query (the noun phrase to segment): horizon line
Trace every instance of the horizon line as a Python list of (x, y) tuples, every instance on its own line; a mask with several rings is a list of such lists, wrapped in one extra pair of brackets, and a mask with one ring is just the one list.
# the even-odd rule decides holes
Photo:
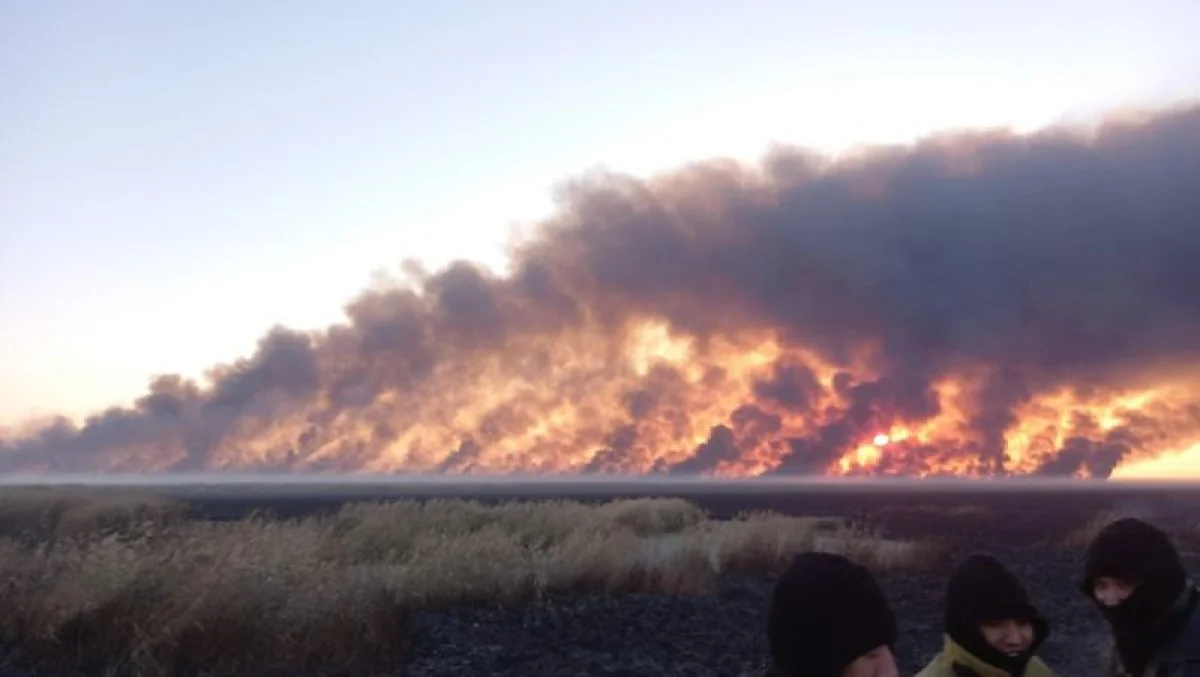
[(881, 486), (930, 487), (934, 486), (987, 487), (1034, 486), (1072, 488), (1126, 487), (1185, 488), (1200, 488), (1200, 478), (1182, 479), (1177, 477), (1101, 478), (1029, 476), (852, 476), (782, 475), (739, 477), (640, 475), (507, 474), (503, 475), (356, 473), (266, 473), (245, 472), (225, 473), (55, 473), (37, 474), (17, 473), (0, 475), (0, 487), (87, 485), (98, 486), (272, 485), (279, 486), (323, 485), (347, 487), (369, 485), (415, 486), (466, 486), (479, 485), (608, 486), (651, 485), (729, 487), (737, 486), (824, 487)]

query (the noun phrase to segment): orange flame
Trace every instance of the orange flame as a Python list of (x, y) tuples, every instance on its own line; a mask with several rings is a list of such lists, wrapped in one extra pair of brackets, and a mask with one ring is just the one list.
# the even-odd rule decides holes
[[(412, 391), (387, 390), (362, 407), (340, 408), (327, 397), (288, 403), (268, 418), (245, 417), (220, 442), (207, 467), (227, 470), (284, 466), (299, 470), (337, 469), (370, 472), (578, 473), (590, 470), (633, 474), (648, 473), (687, 463), (720, 425), (728, 427), (736, 454), (715, 457), (694, 471), (724, 477), (758, 475), (776, 470), (789, 452), (789, 439), (809, 437), (846, 414), (846, 385), (875, 379), (869, 349), (860, 350), (854, 365), (835, 367), (811, 352), (765, 334), (726, 337), (703, 344), (657, 320), (633, 324), (616, 339), (578, 330), (554, 337), (526, 336), (504, 354), (487, 354), (439, 367), (440, 373)], [(1187, 380), (1134, 391), (1064, 389), (1036, 396), (1018, 408), (1017, 422), (1005, 430), (1004, 474), (1031, 474), (1063, 452), (1074, 435), (1098, 440), (1121, 428), (1133, 429), (1140, 444), (1129, 449), (1127, 458), (1135, 459), (1200, 442), (1200, 416), (1186, 406)], [(941, 412), (924, 420), (903, 420), (881, 408), (861, 430), (858, 440), (809, 471), (824, 474), (984, 475), (997, 473), (968, 451), (979, 440), (968, 420), (984, 369), (934, 383)], [(782, 364), (809, 368), (816, 381), (811, 403), (793, 410), (756, 390)], [(170, 436), (123, 448), (109, 459), (113, 467), (147, 469), (170, 467), (184, 452), (184, 439)], [(1091, 474), (1084, 466), (1069, 472), (1080, 477)], [(839, 388), (835, 381), (847, 374), (853, 377)], [(874, 443), (880, 433), (888, 438), (887, 444)]]

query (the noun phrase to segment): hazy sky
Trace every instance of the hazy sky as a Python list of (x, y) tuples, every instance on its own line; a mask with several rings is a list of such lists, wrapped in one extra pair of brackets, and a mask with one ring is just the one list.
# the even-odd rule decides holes
[(642, 174), (718, 153), (754, 158), (774, 140), (833, 150), (858, 141), (902, 140), (943, 127), (1011, 124), (1027, 128), (1064, 118), (1083, 119), (1107, 108), (1159, 103), (1200, 93), (1200, 4), (1194, 0), (1033, 2), (714, 2), (710, 1), (312, 2), (289, 0), (160, 2), (9, 0), (0, 4), (0, 324), (0, 424), (51, 411), (77, 415), (133, 398), (154, 373), (201, 374), (205, 367), (248, 353), (269, 324), (316, 328), (340, 319), (342, 303), (369, 283), (371, 273), (414, 256), (435, 267), (460, 256), (500, 266), (508, 227), (548, 211), (552, 185), (598, 164)]

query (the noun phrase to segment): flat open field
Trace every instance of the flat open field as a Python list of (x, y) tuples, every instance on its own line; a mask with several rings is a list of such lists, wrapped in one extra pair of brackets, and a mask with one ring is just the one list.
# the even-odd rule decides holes
[(1090, 530), (1115, 515), (1142, 515), (1174, 533), (1193, 571), (1200, 568), (1200, 487), (1189, 485), (940, 482), (452, 481), (322, 483), (241, 478), (231, 481), (105, 486), (81, 482), (43, 486), (0, 486), (0, 591), (3, 674), (37, 674), (750, 675), (761, 669), (766, 648), (762, 632), (773, 575), (798, 548), (842, 551), (874, 568), (900, 617), (902, 670), (910, 675), (939, 649), (941, 588), (957, 560), (969, 552), (994, 553), (1023, 577), (1054, 630), (1041, 655), (1062, 675), (1092, 675), (1106, 648), (1104, 626), (1077, 588), (1083, 545)]

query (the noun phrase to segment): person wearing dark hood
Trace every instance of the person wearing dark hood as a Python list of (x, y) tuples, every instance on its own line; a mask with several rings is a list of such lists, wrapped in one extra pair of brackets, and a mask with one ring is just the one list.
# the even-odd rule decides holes
[(1160, 529), (1137, 518), (1125, 518), (1110, 523), (1099, 532), (1088, 546), (1082, 592), (1095, 602), (1112, 630), (1115, 646), (1109, 674), (1115, 677), (1200, 677), (1200, 592), (1190, 580), (1171, 539)]
[(962, 562), (948, 582), (944, 602), (943, 625), (944, 637), (942, 650), (916, 677), (1053, 677), (1053, 672), (1035, 653), (1049, 635), (1049, 625), (1032, 604), (1025, 588), (1019, 580), (995, 558), (985, 555), (972, 555)]
[(767, 626), (771, 663), (766, 673), (767, 677), (898, 677), (898, 672), (893, 651), (897, 633), (896, 621), (887, 599), (872, 574), (864, 567), (838, 555), (810, 552), (797, 555), (777, 581), (771, 597)]

